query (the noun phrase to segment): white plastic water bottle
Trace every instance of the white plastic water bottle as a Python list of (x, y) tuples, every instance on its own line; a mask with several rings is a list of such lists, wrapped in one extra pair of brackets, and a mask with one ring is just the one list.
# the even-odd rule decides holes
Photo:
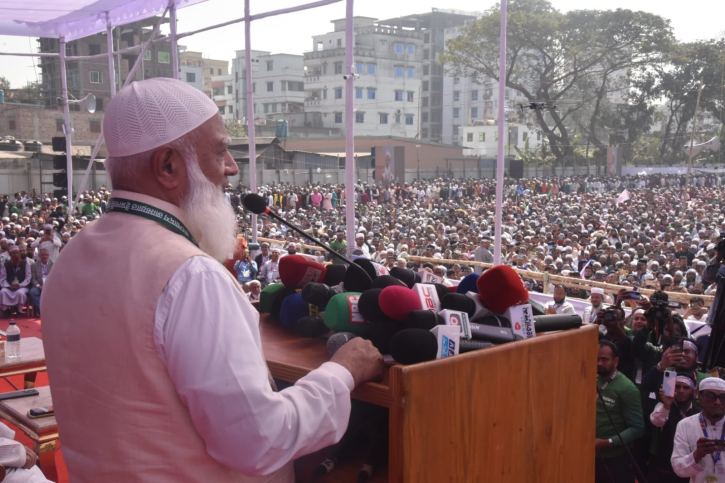
[(17, 326), (15, 321), (11, 320), (8, 328), (6, 332), (7, 337), (6, 348), (6, 358), (15, 358), (20, 357), (20, 330)]

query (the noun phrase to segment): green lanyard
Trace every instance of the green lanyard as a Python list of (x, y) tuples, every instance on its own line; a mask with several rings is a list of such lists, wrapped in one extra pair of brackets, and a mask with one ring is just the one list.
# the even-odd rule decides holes
[(171, 231), (184, 237), (198, 247), (198, 244), (183, 223), (175, 216), (165, 211), (145, 203), (122, 198), (110, 198), (108, 205), (108, 213), (112, 212), (123, 213), (143, 217), (155, 221)]

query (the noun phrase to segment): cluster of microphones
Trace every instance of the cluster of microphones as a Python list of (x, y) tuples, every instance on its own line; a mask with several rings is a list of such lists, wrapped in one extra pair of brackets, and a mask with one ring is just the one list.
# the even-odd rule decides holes
[[(402, 364), (414, 364), (452, 356), (532, 337), (537, 333), (579, 327), (583, 321), (579, 315), (544, 315), (543, 306), (529, 301), (529, 294), (520, 277), (511, 267), (503, 265), (494, 267), (481, 274), (469, 274), (457, 286), (449, 287), (439, 283), (425, 283), (420, 273), (401, 267), (388, 268), (366, 258), (348, 260), (267, 208), (263, 198), (251, 194), (244, 197), (243, 204), (254, 213), (272, 216), (346, 263), (324, 265), (305, 255), (288, 255), (279, 260), (280, 283), (269, 284), (260, 294), (259, 312), (267, 313), (284, 327), (306, 338), (327, 337), (327, 348), (331, 355), (351, 339), (361, 337), (368, 339), (383, 354)], [(318, 468), (318, 472), (329, 472), (335, 466), (334, 459), (329, 459)], [(372, 469), (361, 471), (358, 482), (367, 481)]]

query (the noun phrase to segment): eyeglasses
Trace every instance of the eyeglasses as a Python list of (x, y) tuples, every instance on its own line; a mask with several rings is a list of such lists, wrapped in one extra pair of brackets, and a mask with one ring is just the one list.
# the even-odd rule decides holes
[(700, 397), (704, 400), (710, 403), (714, 403), (717, 400), (719, 400), (721, 404), (725, 404), (725, 393), (719, 394), (720, 395), (710, 392), (701, 392)]

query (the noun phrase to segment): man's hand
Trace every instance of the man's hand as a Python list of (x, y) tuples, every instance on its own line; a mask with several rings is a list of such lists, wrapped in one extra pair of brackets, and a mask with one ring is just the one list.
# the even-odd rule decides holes
[(668, 410), (670, 409), (674, 400), (674, 397), (670, 397), (666, 396), (662, 387), (661, 386), (659, 392), (660, 398), (661, 400), (665, 409)]
[(679, 351), (679, 347), (671, 347), (665, 351), (660, 362), (660, 367), (665, 368), (669, 367), (678, 366), (684, 361), (684, 357), (682, 353), (677, 351)]
[(23, 446), (25, 450), (26, 456), (25, 464), (23, 465), (23, 469), (29, 470), (30, 469), (34, 466), (36, 465), (38, 458), (34, 451), (25, 446)]
[(596, 438), (595, 441), (595, 447), (597, 450), (601, 450), (610, 448), (609, 440), (607, 439)]
[(16, 284), (11, 284), (9, 287), (11, 290), (16, 291), (19, 289), (19, 284), (15, 283)]
[(693, 453), (693, 456), (696, 462), (699, 462), (702, 458), (719, 450), (718, 445), (714, 442), (710, 440), (703, 437), (703, 438), (698, 439), (696, 449)]
[(332, 356), (331, 361), (341, 365), (347, 369), (352, 375), (357, 387), (364, 382), (379, 378), (382, 374), (384, 366), (383, 358), (379, 351), (374, 347), (370, 341), (360, 338), (354, 338), (345, 344)]
[(555, 315), (557, 314), (556, 309), (552, 306), (548, 307), (545, 310), (546, 315)]
[(42, 288), (42, 285), (36, 285), (36, 287), (38, 290), (42, 290), (43, 286)]

